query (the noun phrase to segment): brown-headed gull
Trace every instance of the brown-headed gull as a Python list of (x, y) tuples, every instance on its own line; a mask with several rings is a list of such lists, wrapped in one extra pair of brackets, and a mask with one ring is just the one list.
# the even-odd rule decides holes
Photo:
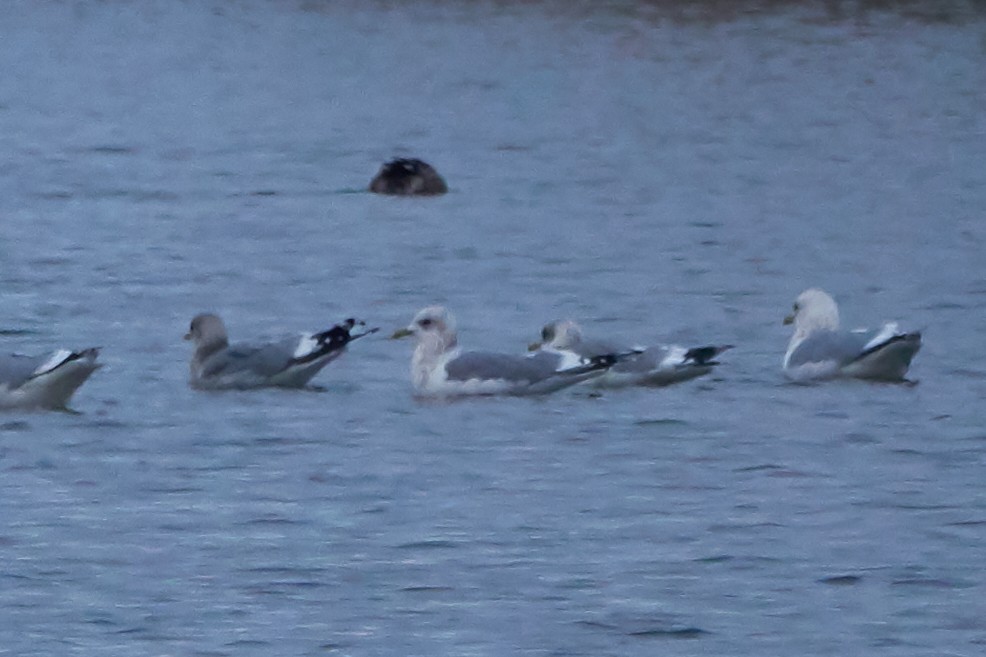
[(195, 351), (190, 363), (190, 386), (200, 389), (244, 389), (264, 387), (302, 388), (323, 368), (342, 354), (351, 341), (374, 332), (379, 329), (365, 329), (365, 322), (349, 319), (323, 332), (290, 336), (274, 342), (229, 344), (226, 328), (221, 318), (213, 313), (199, 314), (192, 320), (189, 331), (184, 338), (195, 342)]

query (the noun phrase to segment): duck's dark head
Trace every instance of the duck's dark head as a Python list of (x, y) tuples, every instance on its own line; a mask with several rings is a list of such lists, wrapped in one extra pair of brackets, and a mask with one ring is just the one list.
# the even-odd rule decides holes
[(435, 195), (447, 193), (447, 184), (432, 166), (417, 158), (396, 158), (385, 163), (370, 184), (369, 191), (376, 193), (394, 195)]

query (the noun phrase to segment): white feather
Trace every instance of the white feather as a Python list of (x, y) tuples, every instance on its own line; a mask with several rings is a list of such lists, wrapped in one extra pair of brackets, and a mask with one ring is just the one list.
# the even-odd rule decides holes
[(895, 336), (899, 334), (898, 324), (895, 322), (889, 322), (882, 327), (879, 333), (872, 338), (864, 347), (864, 351), (869, 350), (892, 339)]
[(39, 376), (50, 371), (55, 369), (62, 364), (72, 355), (71, 351), (63, 349), (59, 349), (52, 354), (44, 363), (34, 370), (33, 376)]
[(293, 355), (294, 359), (301, 359), (311, 354), (319, 349), (320, 345), (319, 343), (312, 334), (302, 334)]

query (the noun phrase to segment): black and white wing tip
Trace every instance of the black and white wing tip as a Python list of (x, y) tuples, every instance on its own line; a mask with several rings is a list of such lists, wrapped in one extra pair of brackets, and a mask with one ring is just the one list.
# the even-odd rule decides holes
[(299, 363), (310, 362), (330, 353), (343, 349), (352, 341), (379, 331), (379, 326), (367, 329), (364, 321), (353, 318), (348, 318), (329, 329), (315, 334), (302, 337), (294, 353), (294, 360)]
[(894, 344), (901, 343), (909, 343), (915, 345), (915, 351), (920, 348), (922, 337), (921, 331), (916, 331), (905, 333), (898, 332), (897, 323), (889, 323), (865, 346), (862, 352), (853, 360), (858, 361), (863, 359)]
[(99, 354), (99, 348), (90, 348), (77, 351), (62, 349), (57, 350), (32, 373), (32, 378), (42, 376), (58, 369), (69, 363), (82, 360), (88, 360), (96, 367), (101, 366), (95, 362)]
[(633, 348), (627, 351), (602, 354), (589, 357), (583, 357), (577, 365), (561, 371), (566, 374), (573, 374), (577, 375), (595, 371), (608, 369), (620, 362), (638, 355), (643, 351), (637, 348)]
[(719, 364), (714, 358), (729, 349), (733, 348), (733, 345), (712, 345), (688, 349), (684, 357), (684, 362), (702, 366), (713, 365)]

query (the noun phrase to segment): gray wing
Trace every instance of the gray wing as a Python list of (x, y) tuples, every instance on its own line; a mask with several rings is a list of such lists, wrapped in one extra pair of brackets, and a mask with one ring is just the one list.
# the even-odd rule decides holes
[(661, 346), (650, 347), (639, 353), (631, 353), (630, 348), (622, 347), (607, 342), (591, 340), (582, 340), (572, 351), (585, 358), (599, 357), (609, 354), (626, 354), (617, 364), (613, 366), (613, 371), (628, 373), (646, 373), (657, 369), (666, 356), (669, 348)]
[(788, 362), (788, 367), (795, 367), (809, 363), (828, 362), (834, 362), (841, 366), (850, 363), (865, 354), (867, 346), (882, 330), (873, 330), (862, 332), (852, 332), (821, 330), (812, 333), (796, 347)]
[(618, 353), (622, 353), (628, 351), (625, 347), (602, 341), (592, 340), (581, 340), (570, 350), (585, 358), (590, 358)]
[(556, 374), (562, 358), (558, 355), (540, 352), (528, 357), (489, 352), (474, 352), (462, 353), (446, 364), (446, 371), (449, 380), (465, 381), (474, 379), (487, 380), (504, 380), (512, 382), (537, 382)]
[(649, 347), (642, 353), (633, 355), (621, 361), (614, 366), (613, 371), (629, 373), (645, 373), (658, 369), (661, 363), (666, 356), (669, 350), (665, 347)]
[(21, 386), (31, 378), (36, 370), (49, 359), (50, 355), (36, 357), (14, 354), (0, 355), (0, 384), (12, 389)]
[(263, 345), (252, 345), (244, 343), (236, 344), (206, 359), (201, 376), (205, 378), (246, 374), (263, 377), (271, 377), (285, 370), (292, 362), (294, 351), (298, 344), (298, 338), (294, 337)]
[(674, 345), (657, 345), (646, 348), (642, 353), (632, 354), (614, 365), (613, 371), (627, 373), (644, 373), (662, 371), (670, 371), (688, 368), (700, 368), (706, 371), (719, 363), (714, 358), (724, 351), (730, 349), (733, 345), (710, 345), (688, 349)]

